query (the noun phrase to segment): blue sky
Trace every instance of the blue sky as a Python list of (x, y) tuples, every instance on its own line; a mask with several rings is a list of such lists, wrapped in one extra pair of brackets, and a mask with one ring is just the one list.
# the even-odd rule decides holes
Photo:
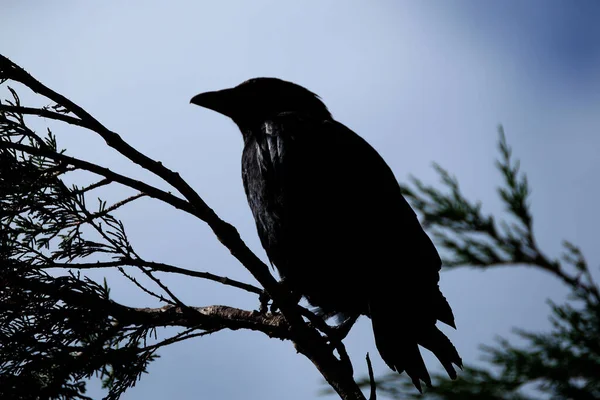
[[(592, 266), (600, 264), (597, 241), (600, 193), (595, 182), (600, 172), (600, 24), (600, 3), (593, 1), (514, 0), (498, 2), (459, 1), (299, 2), (254, 1), (101, 2), (39, 2), (36, 8), (18, 1), (3, 0), (0, 16), (0, 51), (54, 89), (78, 103), (137, 148), (181, 173), (221, 217), (237, 226), (246, 242), (265, 260), (242, 189), (240, 173), (241, 138), (234, 124), (220, 115), (187, 104), (195, 93), (231, 86), (254, 76), (274, 76), (299, 83), (320, 95), (336, 118), (368, 140), (386, 159), (401, 182), (411, 173), (430, 183), (437, 179), (430, 166), (434, 160), (456, 174), (469, 197), (483, 201), (486, 212), (503, 212), (495, 190), (500, 178), (493, 165), (497, 123), (503, 123), (515, 153), (530, 178), (535, 229), (541, 247), (555, 257), (563, 238), (581, 245)], [(144, 378), (123, 399), (210, 398), (314, 399), (322, 383), (315, 368), (288, 344), (250, 332), (227, 332), (166, 348)], [(496, 334), (508, 335), (513, 325), (529, 329), (548, 329), (546, 298), (563, 299), (566, 291), (553, 277), (527, 268), (508, 267), (484, 273), (466, 269), (443, 274), (441, 286), (456, 313), (458, 330), (448, 332), (467, 363), (477, 362), (479, 343), (489, 343)], [(251, 281), (251, 277), (219, 243), (204, 224), (146, 199), (120, 213), (137, 251), (147, 258)], [(109, 149), (91, 133), (52, 123), (61, 144), (75, 154), (140, 178), (149, 176)], [(192, 305), (228, 304), (250, 309), (257, 306), (252, 297), (209, 283), (165, 276), (165, 281)], [(366, 371), (363, 361), (366, 352), (376, 353), (368, 320), (362, 318), (349, 336), (347, 344), (358, 376)], [(91, 276), (108, 279), (116, 299), (131, 305), (154, 304), (110, 271), (95, 271)], [(108, 199), (118, 199), (126, 193), (117, 188), (104, 193)], [(378, 357), (373, 357), (377, 375), (389, 371)], [(91, 384), (91, 396), (102, 396), (97, 384)], [(439, 370), (436, 360), (427, 354), (428, 365)]]

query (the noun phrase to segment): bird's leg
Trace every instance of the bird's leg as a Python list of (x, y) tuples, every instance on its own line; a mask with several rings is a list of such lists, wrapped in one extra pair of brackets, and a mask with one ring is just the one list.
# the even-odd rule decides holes
[(343, 322), (336, 326), (330, 328), (330, 332), (328, 334), (329, 340), (333, 342), (336, 341), (342, 341), (349, 333), (352, 327), (357, 320), (359, 316), (358, 314), (346, 318)]
[[(293, 304), (297, 304), (301, 301), (302, 295), (293, 290), (290, 285), (287, 279), (286, 278), (282, 278), (278, 283), (282, 289), (282, 291), (287, 292), (290, 296), (291, 301)], [(271, 305), (270, 310), (272, 313), (276, 313), (279, 308), (278, 306), (274, 301)]]
[(337, 327), (332, 327), (327, 324), (326, 320), (334, 316), (339, 313), (333, 312), (325, 312), (321, 310), (320, 312), (314, 313), (303, 307), (299, 306), (301, 314), (308, 319), (310, 324), (315, 328), (324, 333), (327, 340), (327, 345), (332, 351), (337, 351), (341, 368), (347, 369), (347, 372), (351, 375), (353, 375), (353, 367), (348, 354), (342, 341), (343, 339), (348, 333), (351, 327), (357, 319), (358, 315), (349, 317)]
[[(342, 323), (335, 327), (330, 327), (329, 325), (326, 333), (329, 344), (333, 349), (337, 350), (342, 368), (347, 368), (349, 374), (353, 376), (353, 366), (342, 341), (348, 334), (351, 328), (358, 318), (358, 313), (345, 319)], [(325, 320), (333, 315), (324, 314)]]
[(260, 304), (259, 309), (259, 313), (262, 314), (266, 314), (268, 311), (268, 304), (271, 299), (268, 293), (267, 292), (263, 290), (259, 297)]
[(340, 357), (340, 361), (342, 368), (346, 369), (350, 376), (353, 376), (354, 373), (352, 363), (346, 350), (345, 347), (341, 341), (335, 345), (335, 349), (336, 349)]

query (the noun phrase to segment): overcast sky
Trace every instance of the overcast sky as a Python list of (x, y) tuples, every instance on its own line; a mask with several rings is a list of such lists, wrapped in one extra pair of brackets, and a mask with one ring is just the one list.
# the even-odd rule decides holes
[[(598, 231), (600, 119), (600, 1), (565, 1), (350, 1), (219, 1), (39, 2), (0, 1), (0, 51), (49, 86), (78, 103), (137, 148), (183, 175), (223, 219), (235, 225), (251, 248), (266, 261), (243, 191), (240, 174), (241, 136), (232, 122), (216, 113), (190, 105), (188, 100), (199, 92), (232, 86), (254, 76), (272, 76), (296, 82), (319, 94), (337, 119), (361, 135), (383, 155), (401, 182), (411, 173), (430, 183), (437, 182), (430, 163), (436, 161), (456, 175), (470, 198), (483, 200), (485, 211), (500, 214), (503, 210), (495, 190), (500, 178), (494, 167), (497, 124), (502, 123), (531, 183), (534, 223), (540, 246), (555, 258), (563, 238), (580, 245), (594, 269), (600, 262)], [(322, 383), (317, 370), (288, 343), (268, 339), (257, 332), (226, 332), (165, 348), (138, 385), (127, 392), (123, 399), (314, 399)], [(495, 335), (509, 335), (512, 326), (536, 330), (549, 329), (547, 297), (560, 302), (567, 291), (556, 279), (532, 269), (508, 267), (488, 272), (465, 270), (444, 273), (440, 286), (456, 312), (458, 331), (446, 330), (467, 364), (477, 362), (479, 343), (490, 343)], [(120, 213), (137, 251), (146, 258), (251, 281), (249, 274), (217, 241), (205, 224), (145, 198)], [(93, 133), (51, 124), (60, 142), (71, 153), (138, 177), (149, 177), (106, 146)], [(190, 305), (227, 304), (251, 309), (257, 307), (253, 298), (214, 284), (165, 276), (165, 281)], [(364, 353), (377, 354), (368, 320), (361, 319), (346, 341), (358, 375), (365, 373)], [(111, 271), (96, 271), (93, 277), (108, 277), (115, 299), (130, 305), (155, 305)], [(376, 375), (389, 371), (378, 356), (373, 356)], [(117, 188), (105, 194), (115, 200), (129, 193)], [(96, 399), (103, 396), (98, 384), (91, 384), (89, 394)], [(439, 371), (438, 363), (427, 354), (428, 366)]]

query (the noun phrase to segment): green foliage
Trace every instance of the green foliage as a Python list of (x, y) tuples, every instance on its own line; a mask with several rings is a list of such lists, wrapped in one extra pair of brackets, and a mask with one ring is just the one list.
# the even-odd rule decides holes
[(14, 398), (85, 399), (85, 379), (97, 374), (107, 378), (111, 390), (108, 399), (116, 399), (125, 389), (134, 384), (149, 362), (155, 357), (152, 350), (148, 351), (139, 348), (149, 333), (143, 329), (122, 330), (118, 322), (108, 311), (106, 304), (110, 302), (106, 289), (92, 281), (75, 274), (55, 278), (24, 263), (12, 262), (4, 260), (0, 274), (3, 310), (0, 314), (0, 340), (3, 344), (0, 353), (0, 393), (3, 398)]
[[(121, 259), (135, 256), (122, 223), (109, 213), (117, 207), (108, 207), (101, 199), (98, 210), (91, 211), (86, 202), (86, 193), (103, 182), (83, 188), (67, 186), (60, 177), (74, 169), (69, 165), (44, 156), (43, 153), (60, 153), (55, 138), (49, 130), (43, 138), (29, 128), (20, 113), (0, 112), (0, 143), (13, 143), (26, 145), (38, 153), (34, 154), (9, 148), (0, 148), (0, 344), (0, 398), (14, 398), (85, 399), (85, 379), (95, 375), (103, 376), (109, 391), (108, 399), (116, 399), (124, 390), (133, 385), (155, 357), (155, 348), (145, 348), (146, 339), (154, 332), (148, 327), (131, 325), (123, 326), (111, 310), (115, 306), (109, 298), (109, 287), (100, 285), (78, 274), (69, 272), (66, 276), (52, 276), (45, 269), (60, 266), (63, 259), (69, 262), (93, 256), (110, 256)], [(13, 98), (6, 103), (12, 106), (20, 106), (16, 92), (9, 88)], [(89, 240), (85, 227), (92, 228), (100, 239)]]
[(532, 218), (527, 202), (530, 189), (525, 175), (519, 173), (519, 161), (512, 161), (512, 152), (506, 141), (503, 129), (500, 128), (499, 149), (502, 157), (495, 162), (504, 177), (504, 186), (499, 188), (499, 193), (509, 212), (514, 218), (515, 222), (509, 223), (502, 220), (499, 225), (493, 216), (482, 214), (482, 204), (469, 201), (461, 192), (458, 181), (439, 165), (433, 165), (448, 193), (427, 185), (411, 175), (410, 180), (414, 187), (402, 186), (404, 195), (421, 215), (423, 225), (430, 230), (434, 238), (452, 257), (444, 259), (444, 266), (474, 266), (483, 267), (496, 264), (516, 264), (543, 261), (546, 268), (553, 268), (553, 262), (543, 259), (533, 239)]
[[(402, 191), (422, 217), (424, 223), (445, 252), (445, 265), (452, 267), (468, 266), (485, 269), (500, 265), (528, 265), (549, 272), (566, 284), (570, 290), (569, 300), (564, 304), (558, 305), (550, 301), (551, 332), (537, 333), (515, 329), (515, 333), (527, 344), (517, 348), (504, 338), (497, 338), (497, 344), (481, 346), (487, 367), (466, 366), (455, 382), (442, 375), (434, 375), (434, 387), (426, 389), (424, 395), (415, 394), (407, 377), (390, 373), (376, 382), (380, 393), (403, 399), (477, 399), (494, 400), (551, 398), (556, 399), (600, 399), (600, 291), (579, 248), (568, 242), (563, 242), (564, 252), (561, 260), (551, 260), (539, 249), (535, 240), (528, 197), (531, 192), (525, 175), (519, 172), (519, 161), (512, 161), (512, 153), (501, 126), (499, 132), (499, 159), (496, 163), (504, 181), (498, 192), (514, 222), (510, 223), (503, 221), (498, 224), (493, 216), (482, 214), (481, 203), (470, 202), (461, 192), (457, 180), (439, 165), (433, 165), (441, 178), (445, 191), (428, 186), (416, 178), (411, 177), (412, 187), (404, 186)], [(370, 381), (366, 378), (359, 383), (367, 388)]]

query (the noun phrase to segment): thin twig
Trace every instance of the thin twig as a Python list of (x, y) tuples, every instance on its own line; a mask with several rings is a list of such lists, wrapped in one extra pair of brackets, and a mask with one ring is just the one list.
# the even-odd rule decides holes
[(53, 151), (15, 143), (0, 141), (0, 149), (15, 149), (33, 155), (41, 156), (64, 162), (75, 166), (79, 168), (105, 177), (113, 181), (137, 190), (144, 193), (153, 198), (155, 198), (171, 205), (176, 208), (194, 215), (198, 214), (187, 201), (162, 190), (147, 184), (113, 172), (107, 168)]
[(71, 193), (73, 193), (73, 195), (83, 194), (94, 189), (104, 186), (108, 185), (113, 182), (109, 179), (105, 178), (93, 184), (81, 188), (76, 190), (72, 190)]
[(145, 275), (153, 281), (164, 291), (175, 301), (175, 303), (181, 307), (185, 307), (185, 304), (158, 278), (153, 275), (152, 272), (143, 267), (138, 267)]
[(117, 267), (118, 271), (124, 276), (135, 285), (140, 289), (149, 295), (158, 299), (160, 301), (174, 306), (178, 305), (173, 301), (167, 299), (163, 296), (154, 292), (147, 288), (143, 285), (138, 282), (136, 278), (130, 275), (121, 267)]
[(366, 359), (368, 370), (369, 379), (370, 385), (370, 393), (369, 400), (376, 400), (376, 383), (374, 378), (374, 374), (372, 364), (369, 355), (369, 353), (366, 354)]
[(224, 329), (226, 327), (221, 327), (208, 330), (201, 332), (190, 334), (189, 332), (199, 329), (195, 327), (187, 330), (179, 334), (167, 339), (153, 345), (143, 347), (139, 349), (139, 352), (151, 350), (155, 350), (161, 347), (182, 341), (192, 338), (206, 336), (215, 333)]
[(146, 193), (139, 193), (135, 195), (134, 195), (115, 203), (102, 211), (97, 213), (92, 214), (93, 218), (97, 218), (102, 217), (113, 211), (114, 211), (123, 206), (131, 202), (147, 195)]
[(47, 118), (64, 122), (81, 127), (87, 127), (82, 120), (77, 118), (45, 109), (41, 108), (34, 108), (8, 105), (0, 104), (0, 112), (5, 112), (17, 114), (22, 115), (33, 115)]
[[(88, 211), (86, 207), (78, 197), (74, 197), (74, 201), (78, 204), (81, 211), (86, 217), (85, 221), (95, 229), (106, 241), (112, 245), (116, 252), (121, 253), (124, 257), (128, 257), (130, 253), (134, 249), (124, 249), (101, 228), (101, 226), (96, 223), (94, 215)], [(171, 297), (175, 303), (168, 302), (171, 304), (176, 304), (182, 307), (186, 306), (172, 291), (157, 278), (152, 275), (152, 273), (141, 266), (137, 267), (149, 278), (153, 281), (166, 293)], [(125, 273), (121, 267), (120, 269), (121, 273), (127, 277), (139, 287), (142, 288), (142, 285), (129, 275)], [(148, 290), (144, 290), (148, 293), (154, 293)], [(68, 188), (64, 187), (63, 188), (68, 191)]]
[(99, 268), (123, 267), (128, 266), (146, 266), (156, 271), (179, 274), (189, 276), (210, 280), (226, 285), (234, 287), (253, 293), (261, 295), (264, 292), (258, 287), (226, 277), (216, 275), (211, 273), (191, 270), (167, 264), (135, 259), (124, 259), (121, 261), (101, 262), (89, 263), (51, 263), (40, 268), (90, 269)]

